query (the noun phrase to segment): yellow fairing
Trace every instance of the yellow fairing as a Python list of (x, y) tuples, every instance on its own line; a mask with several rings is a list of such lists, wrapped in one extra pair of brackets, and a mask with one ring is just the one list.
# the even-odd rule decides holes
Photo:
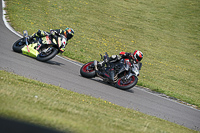
[[(33, 48), (37, 46), (37, 43), (32, 44), (28, 45), (28, 48), (27, 50), (27, 46), (23, 47), (22, 49), (22, 53), (29, 56), (36, 58), (38, 56), (39, 52), (35, 49)], [(28, 52), (28, 50), (29, 48), (30, 52)]]

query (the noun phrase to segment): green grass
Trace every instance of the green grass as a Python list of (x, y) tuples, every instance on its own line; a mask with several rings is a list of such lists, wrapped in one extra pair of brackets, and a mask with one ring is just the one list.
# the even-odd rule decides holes
[(138, 85), (141, 85), (179, 99), (189, 103), (194, 104), (200, 107), (200, 75), (199, 71), (200, 65), (200, 7), (200, 3), (196, 0), (147, 0), (149, 1), (141, 0), (73, 0), (69, 1), (63, 0), (6, 0), (6, 9), (10, 21), (15, 30), (21, 32), (26, 29), (30, 33), (36, 32), (38, 29), (45, 30), (72, 27), (75, 31), (75, 36), (69, 43), (66, 50), (63, 55), (84, 63), (93, 60), (99, 60), (100, 58), (99, 54), (102, 54), (107, 51), (110, 55), (117, 54), (122, 51), (132, 52), (137, 49), (142, 51), (144, 55), (143, 63), (143, 67), (140, 73), (139, 81)]
[(47, 84), (30, 79), (0, 70), (0, 117), (7, 117), (51, 128), (66, 132), (70, 131), (74, 132), (87, 133), (109, 133), (124, 132), (122, 133), (135, 132), (139, 133), (148, 132), (146, 133), (159, 132), (188, 133), (198, 132), (168, 121), (144, 114), (134, 110), (121, 107), (104, 100), (91, 97), (86, 95), (80, 94), (55, 86)]

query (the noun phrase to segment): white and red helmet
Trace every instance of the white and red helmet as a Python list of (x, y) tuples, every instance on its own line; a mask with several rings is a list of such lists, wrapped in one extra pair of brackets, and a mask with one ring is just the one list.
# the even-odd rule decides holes
[(137, 62), (142, 60), (143, 56), (143, 53), (140, 51), (136, 50), (135, 52), (134, 50), (133, 56), (134, 58)]

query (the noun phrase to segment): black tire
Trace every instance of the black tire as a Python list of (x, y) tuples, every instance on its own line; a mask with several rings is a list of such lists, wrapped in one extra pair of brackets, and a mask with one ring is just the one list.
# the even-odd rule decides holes
[(23, 39), (25, 38), (22, 38), (18, 40), (13, 44), (12, 50), (13, 48), (13, 51), (20, 53), (22, 53), (22, 50), (21, 49), (26, 45), (24, 41), (23, 43)]
[(115, 85), (116, 85), (116, 87), (123, 90), (127, 90), (130, 89), (136, 85), (138, 81), (138, 78), (134, 75), (132, 76), (131, 76), (130, 80), (127, 82), (123, 82), (122, 78), (118, 79), (118, 80)]
[(58, 49), (53, 47), (52, 48), (49, 54), (45, 55), (41, 52), (42, 53), (38, 54), (39, 55), (35, 58), (38, 60), (44, 62), (49, 60), (56, 56), (58, 53)]
[(80, 74), (84, 77), (88, 78), (92, 78), (96, 76), (95, 69), (94, 68), (90, 68), (88, 67), (94, 63), (94, 61), (90, 62), (89, 62), (83, 65), (80, 70)]

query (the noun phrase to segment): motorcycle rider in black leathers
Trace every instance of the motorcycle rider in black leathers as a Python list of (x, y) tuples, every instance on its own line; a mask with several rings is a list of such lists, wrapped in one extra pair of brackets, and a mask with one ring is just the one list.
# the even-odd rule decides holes
[(140, 63), (140, 62), (143, 58), (143, 53), (140, 51), (136, 50), (132, 53), (124, 52), (120, 52), (119, 55), (112, 55), (111, 58), (110, 56), (108, 60), (105, 60), (99, 63), (99, 65), (103, 66), (104, 65), (107, 63), (112, 62), (116, 62), (120, 60), (121, 59), (120, 56), (123, 58), (126, 58), (130, 60), (131, 62), (132, 60), (134, 64), (136, 64)]
[[(140, 51), (136, 50), (132, 53), (124, 52), (120, 52), (119, 55), (112, 55), (111, 57), (105, 58), (101, 63), (100, 61), (97, 65), (102, 67), (103, 66), (109, 66), (109, 63), (114, 63), (118, 61), (120, 61), (121, 58), (128, 59), (129, 59), (129, 62), (131, 62), (135, 64), (136, 64), (137, 69), (139, 69), (139, 71), (142, 65), (143, 64), (139, 62), (141, 61), (143, 57), (143, 53)], [(105, 72), (98, 71), (97, 73), (102, 76), (107, 75), (105, 74), (110, 75)]]
[[(50, 33), (42, 30), (38, 30), (37, 33), (35, 33), (30, 36), (29, 37), (29, 41), (33, 40), (33, 38), (39, 37), (43, 37), (47, 35), (50, 35), (51, 40), (53, 43), (52, 39), (54, 38), (55, 39), (57, 44), (59, 45), (60, 51), (62, 54), (65, 50), (65, 48), (68, 43), (68, 39), (69, 41), (74, 35), (74, 30), (71, 28), (66, 28), (65, 30), (59, 29), (54, 30), (50, 30)], [(62, 41), (61, 44), (59, 44), (58, 39), (58, 37), (62, 37), (61, 38), (66, 40), (64, 41)]]

